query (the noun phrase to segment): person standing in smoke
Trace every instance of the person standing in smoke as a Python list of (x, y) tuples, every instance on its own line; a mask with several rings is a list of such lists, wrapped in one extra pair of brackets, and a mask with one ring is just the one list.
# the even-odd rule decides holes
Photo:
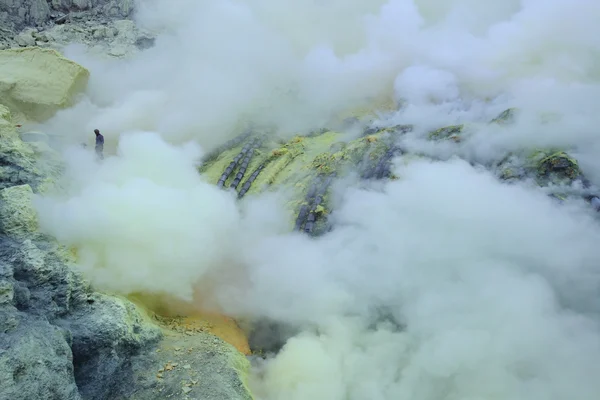
[(95, 128), (94, 132), (96, 136), (96, 140), (95, 149), (97, 156), (100, 160), (103, 160), (103, 154), (104, 138), (102, 134), (100, 134), (99, 130)]

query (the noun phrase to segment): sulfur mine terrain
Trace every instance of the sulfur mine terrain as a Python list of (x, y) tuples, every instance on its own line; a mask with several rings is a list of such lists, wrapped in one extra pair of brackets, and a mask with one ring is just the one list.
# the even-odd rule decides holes
[[(0, 400), (107, 400), (127, 399), (248, 400), (258, 398), (251, 390), (251, 362), (278, 353), (299, 327), (242, 313), (234, 317), (195, 298), (187, 303), (175, 296), (153, 293), (120, 293), (95, 286), (78, 265), (83, 250), (41, 231), (34, 199), (49, 192), (62, 193), (61, 180), (65, 175), (64, 136), (39, 128), (62, 111), (73, 109), (88, 91), (92, 75), (87, 68), (64, 55), (65, 46), (76, 44), (108, 60), (125, 60), (153, 47), (158, 33), (139, 28), (132, 19), (136, 2), (111, 0), (0, 0)], [(600, 210), (600, 193), (575, 155), (573, 146), (553, 146), (507, 151), (492, 160), (474, 162), (462, 145), (483, 130), (500, 137), (509, 131), (522, 111), (517, 107), (507, 108), (493, 118), (431, 128), (385, 118), (402, 106), (387, 95), (372, 102), (371, 107), (345, 110), (309, 132), (283, 132), (272, 125), (244, 124), (221, 143), (202, 155), (194, 171), (205, 181), (233, 197), (237, 205), (260, 194), (285, 193), (286, 232), (314, 241), (336, 231), (336, 188), (352, 185), (385, 191), (384, 183), (404, 180), (402, 167), (419, 161), (442, 162), (457, 158), (467, 159), (474, 169), (488, 172), (503, 185), (519, 185), (545, 193), (561, 208), (575, 203), (593, 215)], [(412, 147), (405, 137), (420, 134), (426, 145)], [(105, 157), (118, 157), (112, 142), (106, 144)], [(524, 362), (520, 373), (534, 381), (535, 375)], [(252, 283), (249, 277), (235, 276), (246, 285)], [(552, 120), (552, 115), (541, 115), (542, 124)], [(457, 395), (443, 399), (483, 398)], [(369, 215), (370, 208), (352, 211)], [(349, 359), (335, 366), (343, 369)], [(402, 323), (393, 321), (400, 332)]]

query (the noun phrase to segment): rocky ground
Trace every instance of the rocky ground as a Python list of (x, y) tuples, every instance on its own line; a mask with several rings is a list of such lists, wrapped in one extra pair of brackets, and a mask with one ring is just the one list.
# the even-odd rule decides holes
[[(250, 364), (242, 352), (249, 353), (245, 337), (233, 321), (216, 321), (210, 325), (157, 316), (125, 298), (97, 292), (76, 272), (74, 252), (61, 246), (53, 238), (38, 233), (36, 212), (32, 204), (33, 195), (52, 188), (62, 170), (61, 158), (53, 148), (51, 139), (43, 133), (21, 133), (11, 114), (19, 115), (20, 120), (39, 120), (70, 104), (73, 96), (84, 89), (89, 73), (82, 67), (48, 49), (28, 48), (0, 51), (0, 66), (4, 68), (0, 82), (0, 382), (0, 399), (160, 399), (167, 398), (190, 399), (252, 399), (245, 381)], [(47, 81), (46, 74), (32, 73), (40, 67), (53, 69), (53, 82)], [(56, 80), (64, 84), (61, 93), (56, 93)], [(237, 345), (240, 350), (220, 338), (222, 337)], [(39, 105), (35, 99), (44, 100)]]
[(66, 45), (76, 43), (82, 44), (98, 55), (107, 55), (111, 57), (122, 57), (145, 49), (154, 45), (154, 33), (138, 29), (130, 18), (133, 14), (134, 0), (32, 0), (24, 1), (0, 0), (0, 49), (35, 46), (60, 50)]
[[(153, 34), (139, 30), (130, 19), (134, 2), (109, 0), (0, 0), (0, 48), (15, 48), (0, 51), (0, 383), (0, 399), (162, 399), (166, 398), (219, 400), (252, 399), (245, 380), (249, 367), (247, 341), (233, 320), (216, 327), (199, 318), (168, 318), (156, 316), (131, 300), (95, 291), (74, 269), (75, 255), (52, 239), (39, 233), (31, 197), (53, 186), (62, 169), (60, 157), (53, 149), (50, 136), (19, 132), (16, 121), (41, 119), (70, 104), (62, 100), (84, 89), (89, 73), (52, 50), (28, 49), (31, 45), (55, 50), (75, 41), (113, 57), (122, 57), (153, 45)], [(296, 191), (290, 210), (290, 227), (314, 236), (330, 231), (327, 217), (333, 210), (329, 197), (331, 186), (348, 174), (357, 173), (364, 183), (385, 179), (396, 179), (391, 167), (394, 156), (406, 163), (425, 154), (407, 154), (398, 141), (414, 128), (410, 125), (378, 126), (356, 119), (345, 122), (359, 126), (362, 134), (351, 140), (334, 128), (282, 142), (259, 131), (249, 131), (206, 156), (199, 171), (223, 189), (236, 191), (239, 198), (286, 184)], [(542, 149), (532, 152), (512, 153), (485, 167), (492, 170), (506, 183), (525, 180), (545, 188), (558, 202), (583, 199), (600, 211), (600, 200), (576, 162), (564, 149)], [(65, 76), (64, 96), (46, 90), (49, 84), (29, 70), (38, 68), (36, 62), (47, 68), (58, 62)], [(469, 135), (469, 130), (464, 125), (443, 127), (427, 134), (430, 141), (457, 145)], [(282, 344), (263, 339), (278, 330), (282, 338), (294, 330), (266, 323), (261, 326), (270, 331), (263, 335), (257, 330), (250, 343), (258, 351), (276, 351)], [(489, 124), (509, 125), (517, 110), (508, 109)], [(30, 62), (23, 69), (23, 55), (31, 53)], [(30, 99), (44, 97), (42, 106)], [(34, 96), (27, 90), (36, 89)]]

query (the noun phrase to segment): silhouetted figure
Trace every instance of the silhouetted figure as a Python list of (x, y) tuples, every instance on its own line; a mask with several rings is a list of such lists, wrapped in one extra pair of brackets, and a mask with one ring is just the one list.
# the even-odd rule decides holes
[(99, 159), (103, 160), (103, 154), (104, 138), (102, 134), (100, 134), (99, 130), (95, 128), (94, 132), (96, 136), (95, 149), (97, 155)]

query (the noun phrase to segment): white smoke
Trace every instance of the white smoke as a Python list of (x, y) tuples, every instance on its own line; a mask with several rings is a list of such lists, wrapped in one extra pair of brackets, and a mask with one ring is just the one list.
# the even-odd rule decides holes
[(168, 145), (156, 134), (141, 132), (128, 134), (120, 139), (117, 157), (109, 157), (100, 166), (90, 153), (80, 149), (73, 149), (67, 156), (67, 173), (64, 180), (68, 193), (67, 198), (42, 198), (37, 200), (42, 228), (50, 231), (66, 244), (78, 249), (79, 263), (83, 270), (94, 283), (109, 290), (130, 293), (145, 291), (170, 294), (188, 301), (193, 299), (193, 282), (202, 278), (208, 269), (226, 261), (238, 234), (239, 214), (232, 196), (203, 181), (193, 166), (201, 152), (193, 143), (179, 149)]
[[(600, 3), (594, 0), (452, 1), (428, 0), (334, 1), (290, 4), (265, 0), (224, 2), (147, 0), (139, 3), (138, 24), (163, 31), (155, 47), (128, 61), (103, 62), (73, 50), (69, 54), (92, 70), (92, 80), (85, 101), (57, 116), (48, 126), (74, 138), (97, 127), (106, 134), (109, 157), (100, 165), (82, 150), (68, 152), (67, 194), (39, 200), (42, 227), (65, 243), (81, 248), (81, 265), (96, 286), (124, 292), (155, 291), (189, 299), (196, 285), (211, 280), (213, 303), (233, 316), (265, 317), (307, 328), (288, 342), (279, 355), (257, 368), (252, 384), (258, 399), (372, 400), (385, 399), (596, 399), (600, 394), (596, 363), (600, 356), (598, 306), (600, 224), (583, 201), (559, 207), (537, 188), (501, 184), (490, 174), (451, 157), (454, 153), (469, 160), (490, 162), (515, 149), (556, 146), (570, 150), (593, 183), (600, 184), (599, 138), (600, 114), (594, 109), (600, 98)], [(231, 137), (245, 120), (273, 124), (289, 134), (322, 126), (332, 114), (393, 93), (402, 108), (383, 122), (416, 124), (417, 130), (405, 139), (406, 149), (442, 156), (445, 162), (397, 160), (396, 173), (400, 179), (374, 189), (341, 188), (334, 198), (333, 231), (317, 240), (288, 232), (289, 217), (278, 194), (245, 199), (242, 203), (204, 182), (193, 166), (201, 153), (196, 144), (208, 150)], [(425, 130), (469, 121), (468, 139), (459, 144), (427, 144), (421, 139)], [(511, 105), (520, 108), (516, 124), (501, 129), (484, 123)]]

